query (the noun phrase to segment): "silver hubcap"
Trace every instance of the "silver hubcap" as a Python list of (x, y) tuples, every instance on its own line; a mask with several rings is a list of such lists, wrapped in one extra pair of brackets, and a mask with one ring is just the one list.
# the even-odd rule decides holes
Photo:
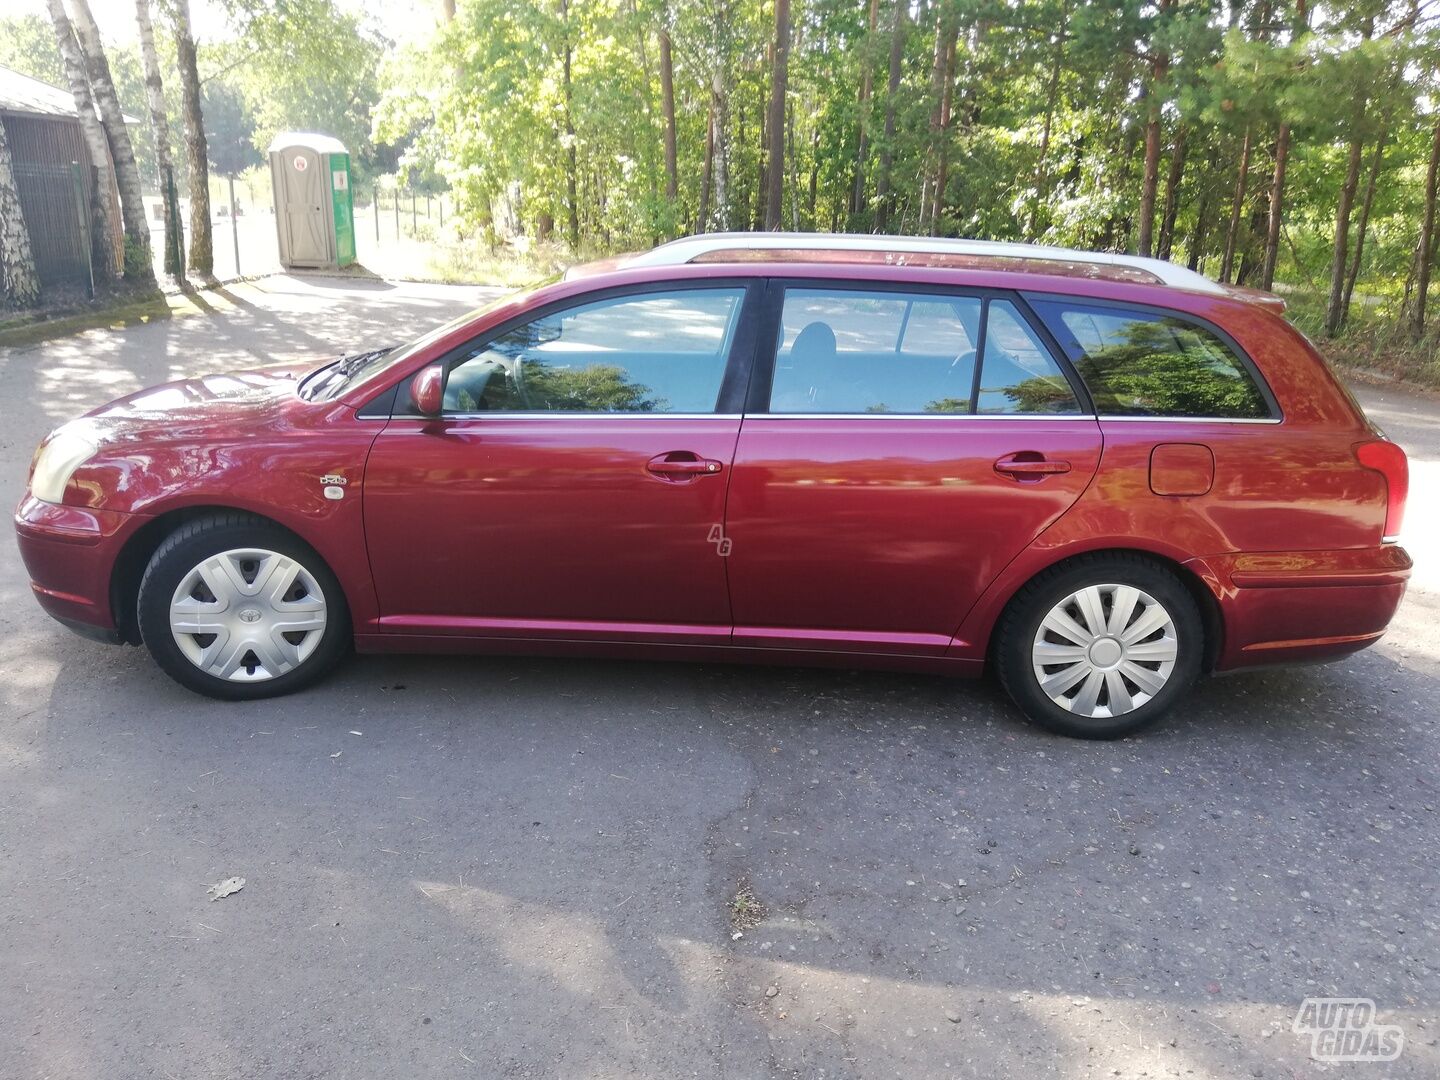
[(319, 646), (327, 621), (326, 601), (316, 579), (295, 559), (264, 549), (235, 549), (211, 556), (188, 572), (177, 587), (169, 607), (172, 636), (183, 654), (199, 669), (215, 677), (232, 681), (264, 681), (298, 668)]
[(1054, 606), (1041, 622), (1032, 647), (1033, 670), (1041, 689), (1059, 706), (1077, 715), (1094, 718), (1117, 717), (1144, 705), (1163, 689), (1172, 673), (1178, 653), (1178, 640), (1173, 620), (1167, 610), (1150, 595), (1129, 585), (1102, 584), (1079, 589)]

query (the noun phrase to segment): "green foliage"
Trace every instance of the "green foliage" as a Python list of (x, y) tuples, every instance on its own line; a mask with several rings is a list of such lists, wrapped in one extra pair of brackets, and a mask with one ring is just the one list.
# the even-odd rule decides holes
[(0, 19), (0, 65), (58, 87), (66, 87), (65, 75), (52, 24), (46, 16), (41, 14), (7, 16)]
[(601, 364), (572, 368), (560, 368), (532, 359), (527, 362), (525, 370), (525, 397), (531, 406), (558, 411), (631, 412), (650, 412), (664, 407), (664, 400), (648, 396), (648, 388), (630, 380), (624, 370), (618, 366)]
[[(1437, 62), (1435, 20), (1415, 19), (1406, 0), (1313, 6), (1303, 22), (1297, 4), (1281, 0), (941, 0), (907, 5), (895, 94), (887, 86), (895, 0), (879, 0), (872, 32), (869, 0), (812, 0), (794, 4), (781, 219), (784, 228), (869, 230), (875, 226), (882, 182), (890, 187), (890, 230), (1038, 241), (1097, 249), (1135, 249), (1147, 121), (1159, 118), (1156, 227), (1170, 256), (1218, 276), (1230, 248), (1230, 277), (1254, 284), (1265, 256), (1269, 190), (1281, 125), (1290, 133), (1289, 174), (1277, 263), (1286, 287), (1319, 287), (1330, 274), (1337, 201), (1352, 138), (1369, 149), (1383, 141), (1363, 250), (1352, 237), (1350, 257), (1360, 264), (1358, 296), (1411, 273)], [(763, 218), (763, 113), (770, 86), (772, 7), (761, 0), (471, 0), (430, 39), (385, 62), (374, 137), (398, 148), (394, 167), (407, 184), (451, 186), (461, 229), (478, 236), (519, 232), (541, 240), (559, 230), (573, 207), (587, 249), (631, 249), (699, 227), (756, 228)], [(678, 193), (665, 198), (659, 38), (663, 31), (673, 40)], [(1166, 179), (1184, 138), (1173, 213), (1162, 223)], [(935, 78), (947, 26), (955, 26), (953, 58)], [(714, 154), (706, 158), (712, 107), (718, 124)], [(1365, 200), (1368, 170), (1353, 200), (1352, 222)], [(933, 186), (942, 155), (947, 169), (938, 201)], [(942, 93), (951, 114), (939, 127)]]
[(1173, 319), (1129, 322), (1123, 339), (1089, 350), (1075, 365), (1095, 399), (1098, 412), (1123, 414), (1136, 412), (1158, 416), (1256, 417), (1264, 415), (1264, 405), (1254, 384), (1240, 373), (1228, 356), (1219, 355), (1215, 346)]
[(146, 246), (138, 242), (134, 237), (127, 235), (124, 239), (123, 264), (125, 277), (133, 279), (142, 278), (146, 275), (152, 273), (151, 264), (152, 253)]
[(383, 44), (362, 28), (358, 15), (342, 10), (334, 0), (224, 0), (235, 27), (237, 41), (206, 51), (206, 66), (223, 73), (242, 99), (253, 131), (248, 141), (262, 154), (277, 133), (288, 130), (316, 131), (337, 137), (351, 153), (352, 169), (361, 183), (375, 173), (376, 149), (371, 140), (371, 111), (379, 99), (378, 74)]
[[(1138, 250), (1141, 206), (1153, 200), (1157, 245), (1173, 259), (1245, 284), (1260, 284), (1267, 255), (1274, 255), (1281, 292), (1326, 296), (1335, 273), (1335, 234), (1345, 230), (1339, 278), (1355, 277), (1354, 318), (1398, 317), (1410, 297), (1440, 79), (1440, 19), (1414, 0), (1303, 5), (1285, 0), (793, 0), (780, 218), (783, 228), (910, 232), (1044, 242), (1103, 250)], [(765, 112), (772, 81), (773, 0), (462, 0), (453, 19), (397, 50), (373, 36), (340, 0), (225, 0), (232, 36), (200, 44), (209, 129), (242, 132), (233, 142), (262, 151), (279, 129), (314, 129), (338, 136), (350, 149), (361, 188), (381, 177), (422, 193), (449, 189), (457, 235), (492, 253), (517, 234), (537, 243), (567, 242), (572, 215), (584, 255), (638, 248), (698, 228), (757, 228), (765, 219)], [(47, 21), (36, 15), (0, 19), (0, 61), (58, 82), (59, 66)], [(661, 36), (672, 42), (677, 191), (667, 197)], [(110, 58), (126, 111), (147, 116), (132, 51), (117, 47)], [(1284, 134), (1289, 146), (1278, 243), (1269, 251), (1270, 192)], [(155, 175), (148, 123), (137, 126), (135, 141), (146, 180)], [(163, 70), (173, 70), (173, 43), (162, 18), (156, 28)], [(166, 86), (178, 141), (178, 87)], [(897, 86), (889, 89), (891, 48), (898, 43)], [(898, 2), (906, 15), (898, 40), (893, 32)], [(1359, 174), (1346, 182), (1358, 150)]]
[(224, 80), (212, 79), (202, 86), (202, 110), (204, 114), (210, 167), (220, 176), (235, 176), (261, 163), (263, 159), (254, 142), (256, 120), (238, 88)]

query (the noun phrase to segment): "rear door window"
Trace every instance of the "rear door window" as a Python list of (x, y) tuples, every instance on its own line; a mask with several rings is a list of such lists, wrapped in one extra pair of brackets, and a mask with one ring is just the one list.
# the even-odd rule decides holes
[(983, 364), (977, 386), (976, 413), (988, 415), (1027, 414), (1073, 414), (1081, 411), (1075, 392), (1049, 352), (1010, 301), (994, 300), (989, 303)]
[(968, 296), (794, 288), (785, 290), (769, 407), (776, 414), (1079, 414), (1077, 397), (1056, 363), (1010, 301)]
[(1100, 415), (1126, 417), (1177, 417), (1201, 419), (1264, 419), (1272, 416), (1270, 404), (1247, 365), (1218, 334), (1198, 323), (1154, 312), (1077, 304), (1064, 301), (1036, 300), (1031, 304), (1064, 348), (1088, 389)]

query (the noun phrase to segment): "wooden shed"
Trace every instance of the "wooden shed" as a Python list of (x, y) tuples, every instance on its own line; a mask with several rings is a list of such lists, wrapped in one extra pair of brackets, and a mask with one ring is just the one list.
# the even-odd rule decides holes
[[(0, 65), (0, 114), (11, 152), (22, 214), (27, 225), (41, 286), (82, 282), (88, 281), (87, 242), (88, 209), (94, 173), (71, 93)], [(111, 202), (117, 272), (123, 268), (123, 236), (118, 193), (113, 166), (108, 158), (99, 180)], [(84, 201), (78, 205), (71, 164), (79, 162)]]

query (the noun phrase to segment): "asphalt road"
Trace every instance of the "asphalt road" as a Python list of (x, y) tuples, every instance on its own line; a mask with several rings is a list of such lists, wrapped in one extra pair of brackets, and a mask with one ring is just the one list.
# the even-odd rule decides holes
[[(784, 1077), (1433, 1077), (1440, 1074), (1440, 860), (1436, 842), (1440, 749), (1440, 402), (1362, 388), (1364, 402), (1410, 451), (1415, 475), (1407, 539), (1422, 565), (1389, 639), (1341, 664), (1208, 680), (1161, 730), (1111, 745), (1060, 740), (1026, 726), (994, 685), (890, 674), (528, 659), (357, 658), (323, 686), (288, 699), (232, 706), (196, 698), (162, 676), (143, 651), (88, 644), (49, 621), (33, 602), (13, 543), (0, 544), (0, 1078)], [(277, 277), (231, 289), (211, 313), (0, 353), (0, 489), (17, 498), (33, 446), (51, 425), (116, 395), (169, 377), (393, 340), (475, 304), (483, 290)], [(1291, 1024), (1303, 997), (1369, 996), (1407, 1041), (1395, 1063), (1321, 1066)], [(211, 903), (205, 887), (237, 874), (244, 891)]]

